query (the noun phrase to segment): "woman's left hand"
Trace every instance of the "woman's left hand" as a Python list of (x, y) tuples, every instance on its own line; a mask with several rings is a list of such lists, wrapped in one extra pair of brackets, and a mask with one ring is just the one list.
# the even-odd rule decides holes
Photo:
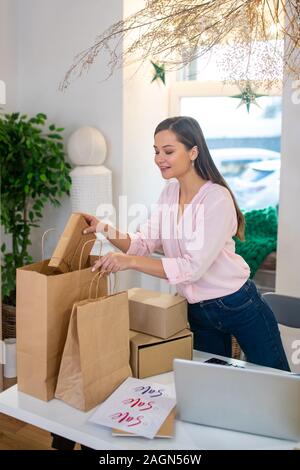
[(132, 256), (122, 253), (110, 252), (100, 258), (93, 266), (92, 271), (94, 271), (100, 267), (100, 272), (114, 273), (118, 271), (126, 270), (131, 268), (132, 260)]

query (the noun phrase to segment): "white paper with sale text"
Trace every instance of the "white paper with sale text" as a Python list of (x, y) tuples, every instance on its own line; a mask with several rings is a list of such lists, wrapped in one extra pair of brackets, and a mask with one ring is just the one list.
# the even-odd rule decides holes
[(167, 417), (176, 404), (176, 399), (170, 395), (170, 389), (164, 385), (149, 383), (145, 380), (128, 378), (112, 395), (99, 406), (89, 420), (94, 423), (113, 428), (126, 431), (134, 434), (152, 439), (156, 434)]

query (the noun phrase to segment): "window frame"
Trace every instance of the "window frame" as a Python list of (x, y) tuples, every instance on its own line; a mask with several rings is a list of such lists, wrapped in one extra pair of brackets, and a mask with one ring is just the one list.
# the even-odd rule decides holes
[[(180, 116), (180, 99), (186, 97), (229, 97), (241, 93), (240, 89), (237, 85), (224, 83), (223, 81), (213, 80), (199, 81), (201, 80), (179, 80), (170, 84), (169, 95), (169, 116)], [(262, 85), (255, 89), (255, 93), (256, 93), (268, 96), (282, 96), (282, 86), (280, 85), (272, 87), (270, 90), (266, 91), (263, 87), (263, 82)], [(249, 81), (250, 85), (251, 81)]]

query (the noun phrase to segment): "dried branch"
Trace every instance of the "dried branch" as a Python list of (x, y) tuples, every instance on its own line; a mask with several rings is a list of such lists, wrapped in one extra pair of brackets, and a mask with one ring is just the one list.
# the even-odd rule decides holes
[[(220, 71), (226, 72), (227, 80), (235, 82), (248, 81), (251, 76), (260, 76), (260, 80), (264, 80), (269, 87), (282, 79), (282, 70), (283, 64), (290, 73), (300, 76), (299, 56), (300, 34), (300, 0), (290, 0), (287, 7), (284, 0), (147, 0), (144, 8), (125, 19), (114, 24), (97, 37), (94, 44), (77, 55), (60, 85), (60, 90), (65, 90), (73, 79), (87, 71), (101, 52), (106, 50), (109, 55), (107, 80), (117, 69), (136, 62), (141, 65), (150, 59), (156, 62), (164, 63), (166, 71), (177, 70), (214, 50), (215, 46), (226, 46), (219, 62)], [(283, 55), (283, 41), (285, 37), (290, 41)], [(124, 51), (121, 46), (123, 41), (125, 46)]]

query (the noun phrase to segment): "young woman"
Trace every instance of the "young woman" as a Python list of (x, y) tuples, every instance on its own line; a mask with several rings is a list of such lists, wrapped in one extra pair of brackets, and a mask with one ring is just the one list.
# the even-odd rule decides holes
[[(90, 226), (85, 232), (102, 232), (113, 245), (124, 253), (109, 253), (96, 263), (93, 269), (109, 272), (131, 269), (164, 279), (175, 285), (178, 293), (188, 300), (188, 316), (191, 329), (194, 334), (194, 347), (199, 350), (230, 357), (231, 353), (231, 335), (234, 335), (245, 354), (248, 361), (258, 364), (284, 370), (289, 370), (277, 323), (272, 311), (258, 292), (254, 283), (249, 278), (249, 266), (235, 251), (234, 236), (244, 239), (244, 219), (232, 193), (213, 162), (201, 129), (197, 121), (190, 117), (173, 117), (163, 121), (157, 126), (154, 136), (155, 162), (165, 180), (173, 178), (177, 180), (166, 185), (160, 196), (157, 208), (146, 223), (139, 227), (139, 231), (133, 234), (122, 234), (112, 227), (93, 216), (85, 214), (86, 219)], [(161, 245), (165, 255), (160, 259), (154, 259), (149, 256)], [(187, 236), (183, 226), (192, 228)]]

